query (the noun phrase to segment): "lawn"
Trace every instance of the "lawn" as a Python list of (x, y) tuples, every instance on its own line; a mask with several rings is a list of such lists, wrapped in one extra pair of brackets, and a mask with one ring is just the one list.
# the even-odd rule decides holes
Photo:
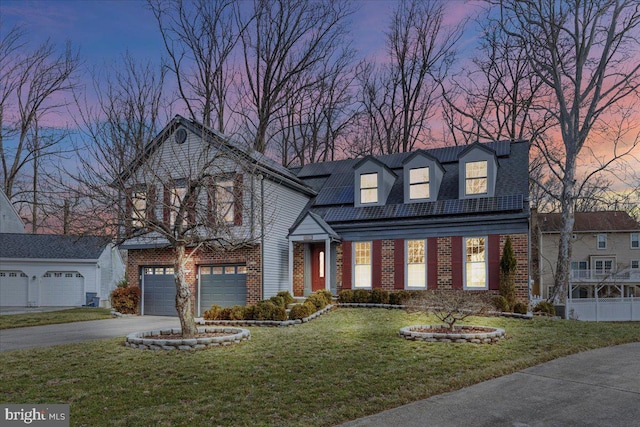
[(0, 353), (0, 402), (27, 403), (71, 403), (71, 424), (97, 426), (285, 425), (314, 426), (332, 425), (479, 382), (562, 356), (589, 349), (640, 340), (640, 327), (631, 323), (594, 323), (541, 319), (531, 321), (501, 318), (476, 318), (467, 323), (505, 328), (509, 337), (496, 345), (446, 344), (407, 341), (398, 337), (399, 327), (435, 321), (420, 314), (408, 314), (400, 310), (341, 308), (301, 326), (285, 328), (251, 328), (252, 340), (238, 345), (190, 353), (173, 353), (135, 350), (123, 347), (123, 338), (86, 343)]
[(32, 326), (39, 326), (51, 324), (67, 323), (91, 320), (107, 319), (111, 317), (110, 313), (110, 309), (102, 308), (73, 308), (64, 310), (47, 312), (40, 312), (6, 315), (0, 316), (0, 330), (5, 329)]

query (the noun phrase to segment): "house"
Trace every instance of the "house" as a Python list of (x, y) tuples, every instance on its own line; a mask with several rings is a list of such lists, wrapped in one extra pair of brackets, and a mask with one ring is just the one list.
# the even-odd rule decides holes
[[(192, 179), (194, 160), (228, 153), (219, 159), (217, 175), (206, 174), (215, 184), (215, 190), (206, 190), (192, 203), (226, 225), (224, 241), (244, 241), (240, 246), (191, 248), (185, 274), (194, 296), (196, 316), (215, 303), (223, 306), (254, 303), (285, 289), (300, 297), (322, 288), (336, 293), (343, 289), (458, 289), (497, 292), (499, 285), (499, 260), (507, 236), (511, 236), (518, 263), (516, 286), (519, 300), (529, 301), (529, 260), (528, 143), (505, 141), (318, 163), (288, 170), (258, 153), (246, 151), (221, 134), (177, 115), (146, 147), (144, 158), (134, 161), (121, 178), (128, 186), (128, 212), (125, 230), (140, 229), (140, 234), (128, 238), (120, 247), (128, 250), (127, 280), (142, 288), (141, 314), (175, 314), (174, 256), (169, 239), (153, 231), (181, 224), (175, 199), (184, 196)], [(181, 214), (185, 227), (193, 223), (193, 233), (203, 234), (207, 216), (197, 210)], [(151, 164), (158, 182), (139, 185), (142, 165)], [(227, 196), (220, 189), (229, 188)]]
[(124, 264), (117, 250), (109, 241), (102, 237), (11, 233), (0, 233), (0, 305), (5, 306), (68, 306), (97, 305), (109, 307), (109, 293), (124, 276)]
[(12, 204), (4, 192), (0, 190), (0, 233), (25, 233), (25, 228), (24, 223)]
[[(600, 212), (576, 212), (574, 226), (571, 238), (572, 244), (570, 279), (570, 298), (594, 298), (597, 291), (598, 297), (615, 296), (640, 296), (640, 224), (623, 211), (602, 211)], [(561, 223), (561, 215), (554, 213), (533, 214), (536, 223), (534, 229), (539, 269), (534, 280), (540, 285), (535, 288), (542, 298), (548, 298), (554, 283), (554, 276), (558, 254), (558, 245)]]

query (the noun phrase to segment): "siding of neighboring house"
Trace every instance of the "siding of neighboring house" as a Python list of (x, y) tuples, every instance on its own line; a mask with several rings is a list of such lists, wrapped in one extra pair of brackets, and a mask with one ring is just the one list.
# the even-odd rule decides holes
[(287, 236), (290, 228), (309, 200), (307, 196), (271, 181), (265, 181), (265, 221), (264, 250), (264, 298), (268, 298), (283, 290), (288, 290), (289, 282), (289, 245)]
[(25, 228), (24, 223), (3, 191), (0, 190), (0, 233), (25, 233)]

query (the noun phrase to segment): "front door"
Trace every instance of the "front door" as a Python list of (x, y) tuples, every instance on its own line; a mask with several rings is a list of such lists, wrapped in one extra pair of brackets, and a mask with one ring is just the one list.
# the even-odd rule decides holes
[(320, 243), (318, 244), (311, 244), (311, 273), (312, 291), (323, 290), (325, 289), (325, 243)]

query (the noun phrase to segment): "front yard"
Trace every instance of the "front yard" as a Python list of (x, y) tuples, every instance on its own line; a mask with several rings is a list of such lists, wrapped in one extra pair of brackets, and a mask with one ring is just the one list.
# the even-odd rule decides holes
[(400, 310), (342, 308), (301, 326), (285, 328), (251, 328), (252, 340), (239, 345), (196, 352), (173, 353), (135, 350), (124, 347), (122, 338), (54, 347), (0, 353), (0, 403), (71, 403), (71, 425), (164, 426), (199, 425), (332, 425), (499, 376), (558, 357), (593, 348), (640, 340), (640, 329), (636, 323), (594, 323), (538, 319), (531, 321), (500, 318), (474, 318), (467, 323), (505, 328), (508, 338), (495, 345), (447, 344), (408, 341), (398, 337), (399, 327), (436, 322), (419, 314), (408, 314)]
[(14, 314), (4, 315), (0, 316), (0, 329), (18, 328), (23, 327), (76, 322), (82, 321), (106, 319), (111, 318), (110, 309), (102, 308), (92, 308), (85, 307), (81, 308), (74, 308), (57, 311)]

